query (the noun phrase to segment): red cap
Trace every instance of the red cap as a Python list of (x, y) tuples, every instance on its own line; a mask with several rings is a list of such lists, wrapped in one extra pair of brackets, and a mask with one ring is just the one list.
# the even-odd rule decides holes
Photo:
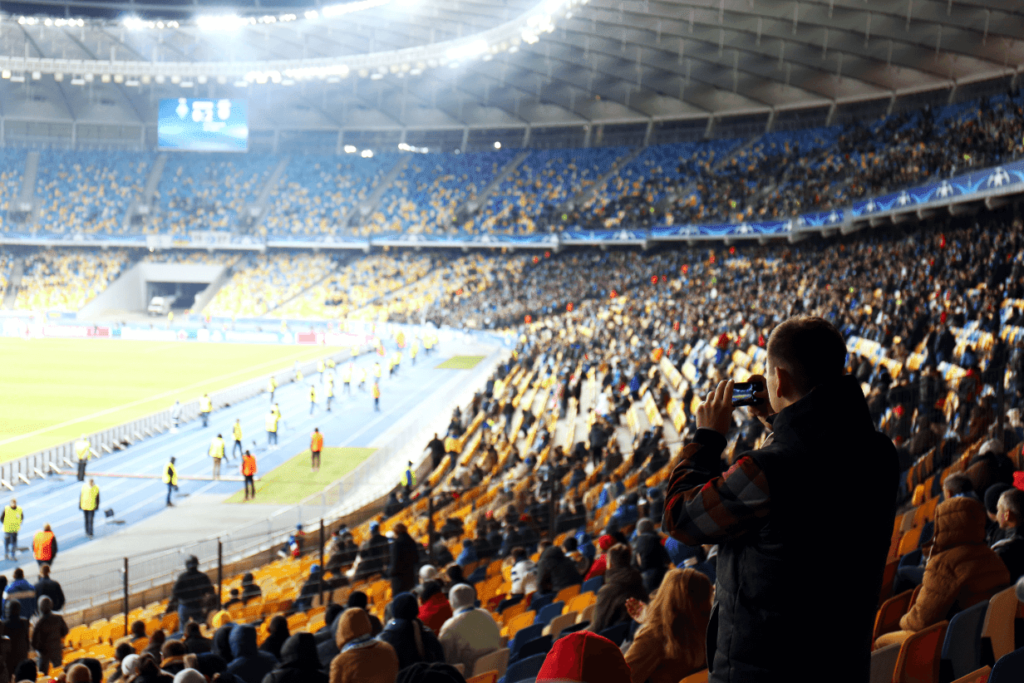
[(619, 647), (603, 636), (587, 631), (580, 631), (558, 639), (548, 653), (536, 678), (536, 683), (550, 682), (587, 683), (630, 683), (631, 677), (630, 670)]
[(615, 543), (615, 539), (609, 535), (601, 535), (597, 540), (596, 544), (599, 549), (603, 552), (608, 550)]

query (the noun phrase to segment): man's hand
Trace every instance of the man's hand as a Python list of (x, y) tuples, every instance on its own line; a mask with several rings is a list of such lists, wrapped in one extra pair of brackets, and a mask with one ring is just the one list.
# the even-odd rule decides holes
[(754, 397), (761, 399), (762, 402), (758, 405), (752, 406), (748, 406), (747, 410), (749, 415), (764, 422), (775, 413), (771, 406), (767, 389), (767, 383), (766, 378), (762, 375), (751, 375), (747, 381), (750, 382), (759, 382), (765, 389), (754, 393)]
[(704, 401), (698, 407), (696, 413), (696, 425), (698, 429), (711, 429), (726, 437), (729, 428), (733, 409), (732, 403), (733, 381), (729, 380), (720, 382), (715, 390), (709, 393)]

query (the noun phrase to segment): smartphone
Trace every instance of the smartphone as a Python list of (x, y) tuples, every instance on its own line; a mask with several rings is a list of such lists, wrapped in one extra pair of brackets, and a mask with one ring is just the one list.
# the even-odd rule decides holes
[(735, 407), (760, 405), (764, 399), (755, 397), (755, 393), (764, 391), (765, 388), (763, 382), (741, 382), (733, 384), (732, 405)]

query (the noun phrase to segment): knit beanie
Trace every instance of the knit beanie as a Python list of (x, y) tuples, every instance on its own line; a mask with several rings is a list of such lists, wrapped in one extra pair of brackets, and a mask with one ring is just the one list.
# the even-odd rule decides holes
[(136, 654), (130, 654), (123, 659), (121, 663), (121, 668), (122, 676), (128, 677), (133, 674), (136, 663), (140, 656)]
[(476, 595), (475, 590), (471, 585), (464, 584), (458, 584), (452, 587), (449, 593), (449, 600), (451, 608), (453, 612), (466, 607), (474, 607), (476, 600)]
[(206, 683), (206, 678), (198, 670), (187, 668), (179, 672), (174, 676), (173, 683)]
[(466, 683), (466, 679), (453, 666), (442, 663), (434, 663), (418, 662), (401, 670), (396, 679), (395, 683)]
[(410, 620), (418, 617), (419, 610), (418, 602), (411, 593), (405, 592), (394, 597), (391, 606), (392, 617), (396, 619), (403, 619)]
[(548, 653), (536, 678), (536, 683), (552, 682), (583, 683), (630, 683), (631, 677), (630, 670), (620, 649), (610, 640), (592, 632), (583, 631), (573, 633), (557, 640), (552, 648)]

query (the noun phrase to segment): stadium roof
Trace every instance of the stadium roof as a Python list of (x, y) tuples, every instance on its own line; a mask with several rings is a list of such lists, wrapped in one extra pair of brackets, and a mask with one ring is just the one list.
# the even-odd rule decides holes
[(1024, 63), (1024, 3), (1014, 0), (588, 0), (364, 0), (339, 5), (235, 4), (230, 7), (169, 1), (113, 3), (96, 0), (25, 0), (0, 6), (0, 115), (5, 120), (153, 127), (159, 99), (169, 97), (249, 97), (251, 128), (269, 130), (365, 130), (505, 128), (718, 119), (888, 99), (926, 91), (951, 91), (974, 82), (1017, 76)]

